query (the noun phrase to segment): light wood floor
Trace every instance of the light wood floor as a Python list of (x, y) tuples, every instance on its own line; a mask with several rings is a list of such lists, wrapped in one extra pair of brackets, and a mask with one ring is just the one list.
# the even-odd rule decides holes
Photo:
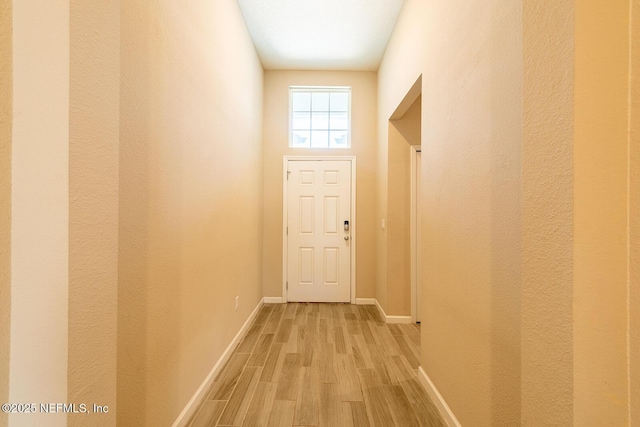
[(383, 323), (375, 306), (359, 306), (347, 304), (290, 303), (286, 304), (265, 304), (241, 343), (215, 381), (206, 400), (192, 421), (191, 427), (216, 426), (322, 426), (340, 427), (381, 426), (444, 426), (436, 408), (418, 381), (417, 370), (419, 363), (420, 325), (397, 325)]

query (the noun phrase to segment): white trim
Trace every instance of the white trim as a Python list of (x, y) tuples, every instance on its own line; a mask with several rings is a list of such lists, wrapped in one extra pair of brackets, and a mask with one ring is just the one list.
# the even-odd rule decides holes
[(235, 349), (239, 344), (255, 318), (263, 304), (263, 299), (261, 299), (256, 307), (250, 315), (224, 352), (222, 354), (200, 386), (182, 411), (178, 416), (171, 427), (186, 427), (206, 397), (215, 378), (225, 365)]
[(409, 316), (387, 316), (386, 319), (386, 323), (391, 324), (411, 324), (412, 322), (411, 317)]
[(288, 302), (287, 284), (288, 274), (288, 237), (287, 233), (288, 221), (288, 167), (289, 156), (283, 156), (283, 196), (282, 217), (283, 221), (282, 228), (282, 245), (283, 249), (282, 260), (282, 294), (283, 302)]
[(451, 409), (421, 366), (418, 369), (418, 376), (420, 384), (424, 387), (437, 407), (443, 419), (449, 427), (461, 427), (460, 423)]
[(355, 156), (350, 156), (351, 158), (351, 202), (351, 222), (350, 226), (351, 244), (351, 304), (355, 304), (356, 300), (356, 252), (357, 222), (358, 224), (356, 213), (356, 187), (357, 165)]
[(376, 299), (374, 298), (356, 298), (356, 300), (355, 304), (360, 305), (375, 305), (376, 303)]
[(387, 315), (377, 299), (375, 299), (375, 304), (382, 317), (386, 323), (393, 324), (408, 324), (412, 323), (411, 316), (397, 316), (393, 315), (391, 316)]
[(265, 303), (275, 304), (284, 303), (283, 298), (281, 297), (264, 297), (263, 300), (264, 304)]
[(283, 243), (282, 288), (282, 302), (288, 302), (288, 298), (286, 286), (287, 278), (287, 272), (288, 242), (286, 229), (288, 224), (288, 211), (287, 207), (288, 197), (287, 174), (289, 160), (290, 161), (351, 161), (351, 207), (350, 240), (351, 253), (350, 304), (356, 304), (356, 246), (357, 236), (356, 193), (356, 173), (357, 169), (356, 156), (283, 156), (283, 199), (282, 215), (283, 219), (282, 234)]
[(416, 214), (417, 198), (416, 200), (417, 177), (417, 170), (416, 166), (417, 156), (417, 152), (421, 152), (421, 146), (411, 146), (410, 149), (410, 271), (411, 293), (411, 319), (412, 323), (416, 323), (418, 316), (418, 309), (417, 305), (418, 301), (417, 265), (417, 247), (418, 243), (416, 238), (417, 232), (417, 223), (418, 219)]

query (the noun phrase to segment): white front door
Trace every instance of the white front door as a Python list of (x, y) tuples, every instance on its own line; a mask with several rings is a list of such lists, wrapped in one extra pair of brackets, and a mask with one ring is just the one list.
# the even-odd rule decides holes
[(287, 180), (287, 279), (288, 285), (287, 300), (298, 302), (350, 302), (351, 282), (351, 162), (347, 160), (288, 161)]

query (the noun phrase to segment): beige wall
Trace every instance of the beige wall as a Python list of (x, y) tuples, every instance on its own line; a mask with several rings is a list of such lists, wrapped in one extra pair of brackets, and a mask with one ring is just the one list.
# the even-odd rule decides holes
[(540, 1), (523, 2), (523, 59), (524, 63), (522, 151), (522, 253), (521, 334), (522, 424), (528, 426), (555, 425), (572, 425), (573, 376), (572, 367), (573, 350), (572, 333), (573, 267), (573, 91), (574, 1), (563, 0), (551, 3)]
[(575, 48), (574, 155), (574, 216), (573, 355), (574, 423), (581, 426), (628, 425), (627, 314), (628, 283), (627, 210), (628, 153), (629, 53), (629, 0), (619, 0), (612, 2), (575, 2)]
[(68, 402), (83, 402), (109, 406), (107, 414), (69, 414), (68, 426), (113, 426), (116, 420), (116, 373), (118, 257), (118, 184), (120, 41), (120, 11), (119, 2), (72, 0), (70, 4), (70, 67), (69, 178), (69, 239)]
[[(67, 398), (68, 273), (69, 197), (69, 3), (64, 1), (48, 2), (26, 0), (13, 3), (13, 90), (12, 157), (11, 304), (10, 387), (9, 402), (65, 402)], [(37, 414), (28, 420), (35, 425), (58, 426), (66, 425), (66, 414)], [(23, 423), (22, 414), (11, 414), (10, 422), (16, 425)]]
[[(172, 424), (262, 297), (262, 111), (263, 71), (235, 1), (151, 2), (140, 0), (121, 3), (121, 60), (119, 257), (117, 413), (119, 426), (159, 426)], [(239, 311), (234, 311), (234, 297), (239, 296)]]
[(630, 116), (629, 163), (629, 241), (629, 300), (630, 377), (630, 425), (640, 425), (640, 315), (640, 253), (640, 0), (633, 0), (632, 3), (630, 48), (631, 52)]
[[(11, 242), (11, 140), (12, 122), (12, 15), (11, 0), (2, 0), (0, 4), (0, 59), (0, 91), (3, 95), (0, 99), (0, 402), (7, 402), (9, 395), (9, 369), (11, 278), (10, 274), (11, 260), (10, 256)], [(8, 415), (0, 412), (0, 426), (5, 427), (8, 421)]]
[(411, 314), (411, 264), (410, 241), (410, 149), (410, 145), (420, 145), (421, 131), (421, 97), (418, 97), (401, 118), (390, 120), (388, 128), (388, 184), (386, 229), (387, 239), (387, 270), (382, 278), (378, 278), (378, 282), (386, 280), (386, 285), (380, 285), (385, 288), (386, 297), (381, 304), (387, 315), (401, 315), (406, 316)]
[[(612, 4), (561, 2), (502, 2), (440, 5), (407, 0), (379, 72), (378, 216), (388, 215), (386, 196), (393, 193), (391, 153), (393, 141), (383, 131), (391, 114), (418, 75), (423, 75), (422, 127), (423, 155), (423, 288), (424, 296), (422, 365), (462, 424), (485, 425), (623, 425), (637, 417), (639, 333), (634, 314), (638, 311), (637, 272), (637, 153), (635, 115), (628, 111), (629, 92), (633, 108), (637, 108), (636, 45), (631, 46), (632, 86), (628, 82), (629, 40), (635, 41), (636, 25), (628, 36), (629, 2), (622, 1)], [(378, 237), (379, 250), (386, 236)]]
[[(385, 159), (389, 146), (386, 129), (389, 118), (418, 77), (422, 74), (423, 257), (422, 261), (424, 310), (422, 314), (422, 366), (464, 426), (518, 425), (520, 417), (520, 287), (520, 198), (522, 98), (522, 19), (518, 2), (499, 0), (487, 2), (427, 2), (407, 0), (379, 70), (379, 197), (387, 192)], [(386, 201), (377, 205), (385, 210)], [(390, 179), (388, 191), (393, 192)]]
[[(262, 296), (282, 296), (282, 155), (357, 155), (358, 298), (377, 297), (388, 314), (409, 314), (407, 214), (396, 208), (406, 203), (407, 142), (418, 138), (405, 132), (420, 116), (423, 145), (423, 315), (421, 364), (463, 425), (592, 425), (640, 423), (640, 179), (639, 0), (632, 0), (632, 37), (628, 36), (629, 4), (623, 0), (608, 4), (534, 1), (442, 2), (407, 0), (378, 73), (270, 71), (264, 75), (236, 3), (200, 0), (184, 5), (166, 0), (113, 3), (79, 2), (0, 2), (0, 58), (0, 93), (0, 129), (0, 361), (0, 401), (83, 401), (110, 405), (110, 414), (91, 420), (96, 425), (151, 426), (172, 424)], [(288, 85), (349, 85), (353, 87), (353, 149), (337, 151), (288, 149)], [(423, 76), (423, 97), (402, 121), (388, 121), (419, 75)], [(66, 415), (32, 417), (37, 425), (67, 425)], [(84, 425), (86, 418), (69, 416), (69, 425)], [(241, 298), (238, 312), (233, 309), (235, 295)]]
[[(375, 142), (376, 138), (375, 122), (376, 112), (376, 72), (363, 72), (265, 71), (264, 109), (264, 208), (263, 273), (264, 295), (270, 297), (282, 297), (282, 161), (284, 155), (354, 155), (357, 159), (356, 186), (357, 243), (356, 264), (356, 297), (361, 298), (375, 298), (375, 262), (374, 217), (376, 162)], [(287, 88), (292, 85), (352, 86), (352, 120), (351, 149), (338, 150), (292, 149), (288, 147), (289, 109), (289, 93)]]

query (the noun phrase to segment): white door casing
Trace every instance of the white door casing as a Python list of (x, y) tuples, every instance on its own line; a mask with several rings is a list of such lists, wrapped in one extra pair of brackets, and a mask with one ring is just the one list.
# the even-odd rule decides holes
[(411, 146), (410, 167), (410, 237), (411, 293), (411, 312), (412, 322), (421, 322), (421, 317), (422, 296), (421, 273), (421, 214), (422, 210), (421, 206), (421, 150), (420, 146)]
[[(354, 297), (352, 276), (355, 268), (353, 264), (355, 237), (352, 184), (355, 159), (307, 159), (285, 158), (285, 199), (283, 204), (284, 230), (284, 261), (285, 301), (312, 302), (354, 302)], [(344, 226), (348, 220), (348, 231)]]
[(422, 189), (421, 156), (421, 151), (417, 151), (416, 156), (416, 208), (415, 212), (416, 220), (416, 289), (417, 298), (416, 317), (416, 322), (421, 322), (422, 298), (422, 282), (421, 278), (422, 250), (422, 223), (421, 216), (422, 212), (421, 193)]

